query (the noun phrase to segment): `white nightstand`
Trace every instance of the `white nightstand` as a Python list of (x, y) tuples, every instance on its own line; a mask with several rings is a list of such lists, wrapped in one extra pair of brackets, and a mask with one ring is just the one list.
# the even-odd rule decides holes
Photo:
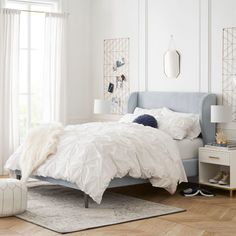
[[(222, 148), (216, 149), (218, 148), (213, 147), (212, 149), (207, 147), (201, 147), (203, 148), (199, 148), (199, 184), (201, 184), (219, 188), (230, 191), (230, 197), (234, 196), (233, 195), (233, 190), (236, 190), (236, 150), (222, 150)], [(229, 185), (222, 185), (209, 183), (209, 179), (214, 177), (222, 168), (222, 167), (227, 170), (230, 174), (230, 178)]]

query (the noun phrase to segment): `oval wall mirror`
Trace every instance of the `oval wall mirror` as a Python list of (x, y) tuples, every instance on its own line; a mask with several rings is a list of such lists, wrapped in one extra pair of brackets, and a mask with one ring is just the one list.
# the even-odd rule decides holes
[(175, 50), (168, 50), (164, 55), (164, 72), (167, 78), (177, 78), (179, 76), (180, 72), (180, 54)]

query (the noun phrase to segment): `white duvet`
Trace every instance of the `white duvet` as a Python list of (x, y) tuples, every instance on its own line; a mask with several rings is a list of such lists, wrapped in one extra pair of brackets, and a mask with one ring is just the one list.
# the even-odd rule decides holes
[[(113, 178), (117, 177), (121, 178), (127, 175), (137, 178), (148, 178), (153, 186), (165, 188), (171, 193), (175, 192), (178, 183), (187, 181), (186, 175), (180, 157), (178, 147), (172, 138), (168, 135), (160, 130), (133, 123), (129, 123), (107, 122), (108, 123), (90, 123), (79, 125), (67, 126), (59, 137), (56, 154), (50, 156), (34, 173), (40, 176), (49, 177), (65, 180), (76, 184), (81, 190), (90, 195), (93, 200), (100, 204), (104, 192)], [(20, 147), (8, 160), (5, 166), (6, 169), (11, 170), (20, 169), (19, 161), (22, 147)]]

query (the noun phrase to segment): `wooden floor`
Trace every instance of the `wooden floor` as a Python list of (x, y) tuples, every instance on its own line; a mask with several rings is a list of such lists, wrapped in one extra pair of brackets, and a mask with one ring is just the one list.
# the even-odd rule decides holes
[[(138, 186), (129, 187), (112, 190), (114, 191), (152, 201), (183, 208), (187, 210), (186, 212), (165, 216), (159, 217), (127, 223), (106, 227), (69, 234), (71, 236), (111, 236), (126, 235), (130, 236), (137, 235), (143, 236), (148, 235), (188, 236), (215, 236), (236, 235), (236, 198), (229, 198), (227, 192), (213, 189), (217, 196), (213, 198), (200, 197), (186, 198), (181, 196), (177, 193), (173, 196), (170, 195), (163, 190), (153, 188), (148, 185), (142, 185)], [(56, 233), (16, 218), (14, 216), (13, 217), (0, 219), (0, 236), (49, 236), (60, 235)]]

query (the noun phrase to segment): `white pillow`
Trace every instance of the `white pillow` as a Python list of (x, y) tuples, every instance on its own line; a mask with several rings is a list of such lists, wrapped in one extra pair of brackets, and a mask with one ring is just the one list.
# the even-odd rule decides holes
[(134, 119), (138, 117), (140, 115), (136, 115), (131, 113), (128, 113), (124, 115), (119, 119), (119, 122), (126, 123), (131, 123), (135, 120)]
[(170, 109), (163, 107), (165, 108), (153, 109), (144, 109), (142, 108), (136, 107), (133, 114), (129, 113), (124, 115), (119, 121), (120, 122), (131, 123), (136, 118), (141, 115), (146, 114), (147, 114), (151, 115), (155, 117), (158, 123), (158, 129), (159, 129), (167, 133), (174, 139), (181, 140), (185, 138), (193, 139), (198, 137), (201, 132), (200, 124), (199, 119), (199, 115), (190, 113), (182, 113), (171, 111)]
[[(183, 113), (171, 111), (171, 110), (167, 108), (163, 108), (162, 111), (163, 118), (164, 117), (175, 117), (179, 119), (183, 119), (183, 123), (185, 123), (183, 126), (184, 130), (185, 128), (187, 133), (186, 135), (186, 138), (193, 139), (198, 137), (201, 132), (200, 122), (199, 119), (199, 115), (191, 113)], [(192, 122), (192, 124), (190, 123), (189, 118)], [(188, 119), (186, 119), (187, 117)]]
[(193, 122), (191, 118), (185, 117), (180, 117), (174, 116), (170, 115), (172, 116), (163, 116), (158, 122), (158, 128), (171, 136), (173, 139), (180, 140), (185, 139), (183, 138), (187, 137), (189, 127), (193, 126)]
[(162, 109), (164, 108), (152, 109), (145, 109), (137, 107), (136, 107), (134, 111), (134, 114), (139, 116), (142, 115), (146, 114), (151, 115), (158, 121), (161, 118), (162, 114)]

